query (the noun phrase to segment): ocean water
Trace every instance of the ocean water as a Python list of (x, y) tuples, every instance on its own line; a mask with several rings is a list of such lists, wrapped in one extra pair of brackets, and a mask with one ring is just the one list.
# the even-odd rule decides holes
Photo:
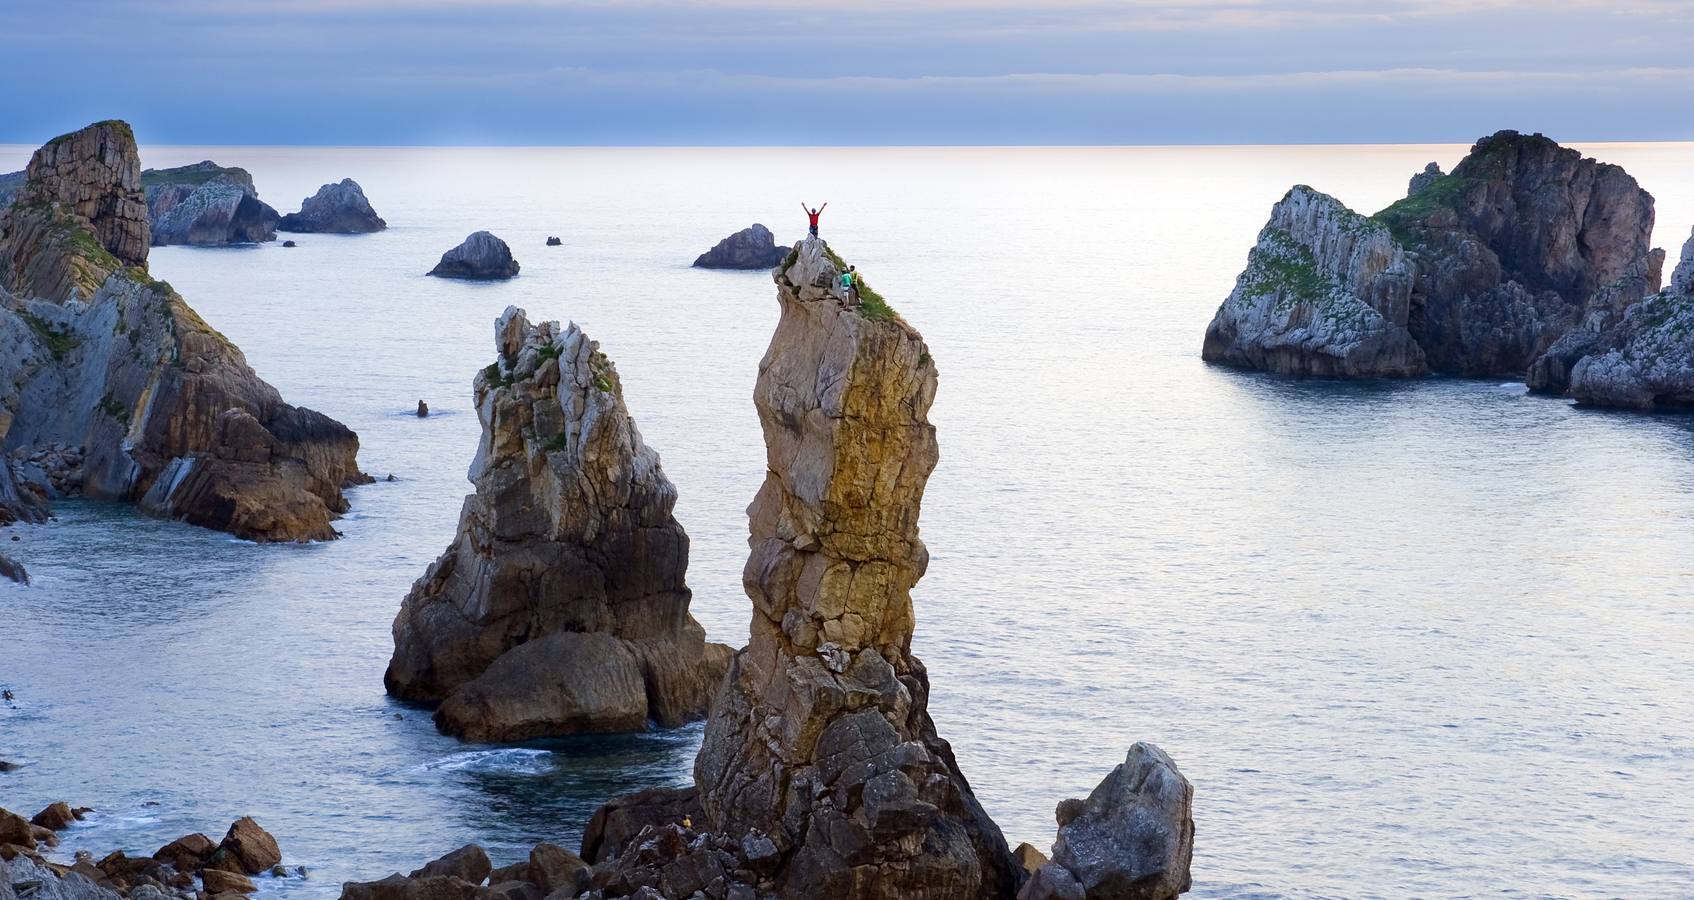
[[(509, 863), (538, 839), (574, 845), (591, 810), (610, 793), (687, 780), (700, 728), (505, 746), (467, 745), (435, 734), (426, 712), (389, 701), (380, 683), (398, 601), (452, 536), (479, 427), (469, 404), (471, 375), (492, 358), (492, 321), (509, 304), (582, 325), (619, 366), (634, 415), (682, 493), (677, 515), (692, 536), (693, 610), (715, 640), (742, 643), (751, 609), (740, 588), (745, 512), (764, 470), (750, 390), (777, 311), (767, 274), (694, 271), (687, 264), (724, 234), (759, 220), (788, 242), (801, 235), (800, 201), (827, 202), (823, 233), (927, 338), (942, 378), (933, 414), (942, 450), (921, 518), (933, 563), (916, 592), (917, 650), (933, 676), (932, 715), (1009, 842), (1051, 843), (1055, 803), (1088, 792), (1137, 739), (1164, 746), (1195, 785), (1195, 897), (1691, 896), (1694, 886), (1694, 418), (1582, 411), (1504, 380), (1343, 383), (1286, 380), (1211, 368), (1198, 358), (1203, 331), (1275, 200), (1294, 182), (1310, 183), (1365, 211), (1388, 204), (1427, 160), (1455, 163), (1461, 146), (1251, 148), (739, 150), (144, 148), (150, 167), (212, 159), (252, 170), (262, 197), (286, 213), (324, 181), (356, 177), (392, 228), (370, 237), (298, 236), (299, 248), (154, 249), (151, 263), (292, 402), (330, 413), (359, 432), (363, 467), (385, 481), (356, 489), (340, 542), (262, 547), (106, 504), (64, 502), (54, 523), (11, 530), (35, 585), (0, 589), (0, 681), (17, 699), (0, 707), (0, 756), (26, 765), (0, 777), (0, 805), (27, 813), (59, 798), (98, 809), (60, 849), (149, 851), (179, 835), (255, 815), (309, 880), (260, 880), (265, 895), (333, 897), (342, 880), (404, 871), (470, 840)], [(1675, 252), (1694, 224), (1694, 144), (1581, 146), (1630, 170), (1659, 199), (1658, 243)], [(423, 277), (438, 255), (478, 228), (509, 240), (524, 272), (506, 284), (468, 284)], [(21, 167), (31, 148), (1, 147), (0, 172)]]

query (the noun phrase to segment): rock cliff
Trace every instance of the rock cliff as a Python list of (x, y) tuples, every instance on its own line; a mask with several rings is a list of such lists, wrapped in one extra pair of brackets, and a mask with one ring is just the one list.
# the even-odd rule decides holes
[(384, 680), (390, 692), (407, 700), (441, 702), (435, 717), (440, 730), (472, 740), (512, 740), (569, 733), (640, 730), (650, 719), (667, 726), (702, 717), (728, 663), (729, 647), (704, 642), (704, 631), (687, 612), (691, 594), (685, 583), (689, 540), (671, 513), (678, 495), (625, 407), (619, 374), (609, 359), (573, 324), (561, 330), (555, 321), (532, 325), (518, 308), (508, 308), (496, 324), (497, 359), (474, 378), (474, 401), (484, 432), (468, 476), (477, 488), (464, 502), (457, 537), (408, 594), (394, 623), (395, 651)]
[(1581, 404), (1643, 410), (1694, 409), (1694, 235), (1684, 245), (1671, 285), (1662, 292), (1634, 304), (1579, 349), (1583, 354), (1569, 366), (1567, 393)]
[(259, 200), (251, 175), (245, 169), (220, 166), (209, 160), (173, 169), (145, 170), (141, 177), (146, 196), (152, 243), (156, 246), (176, 244), (205, 245), (267, 242), (275, 239), (279, 216), (276, 210)]
[(696, 259), (692, 265), (698, 268), (752, 270), (772, 268), (784, 259), (789, 251), (784, 247), (778, 247), (775, 243), (773, 234), (764, 225), (756, 223), (727, 237)]
[(330, 522), (348, 506), (341, 488), (364, 478), (356, 467), (357, 437), (344, 426), (316, 412), (290, 406), (249, 368), (241, 351), (199, 317), (167, 283), (153, 279), (145, 268), (149, 237), (136, 148), (127, 124), (106, 121), (63, 137), (37, 151), (20, 199), (0, 217), (0, 448), (47, 473), (31, 482), (56, 495), (76, 494), (137, 502), (145, 510), (257, 540), (320, 540), (336, 536)]
[(282, 217), (278, 230), (297, 233), (328, 233), (345, 234), (368, 233), (384, 230), (387, 224), (373, 209), (360, 186), (349, 177), (340, 182), (322, 185), (315, 195), (304, 199), (300, 211)]
[(1366, 219), (1308, 188), (1297, 188), (1276, 207), (1240, 279), (1209, 327), (1202, 355), (1208, 360), (1284, 373), (1341, 376), (1405, 376), (1435, 372), (1484, 377), (1525, 376), (1561, 337), (1581, 328), (1597, 332), (1635, 301), (1657, 289), (1663, 253), (1649, 248), (1654, 201), (1622, 168), (1586, 159), (1542, 136), (1504, 131), (1479, 141), (1449, 175), (1430, 168), (1413, 179), (1408, 197)]
[(471, 234), (459, 245), (443, 254), (437, 265), (427, 275), (474, 280), (499, 280), (512, 278), (518, 274), (520, 267), (505, 242), (487, 231), (479, 231)]

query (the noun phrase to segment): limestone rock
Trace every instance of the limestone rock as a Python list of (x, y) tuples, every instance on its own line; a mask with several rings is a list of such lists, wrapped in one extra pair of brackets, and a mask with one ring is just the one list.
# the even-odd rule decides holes
[(459, 245), (443, 254), (438, 264), (427, 274), (435, 276), (474, 280), (498, 280), (516, 277), (520, 267), (504, 241), (486, 231), (479, 231), (471, 234)]
[(193, 165), (161, 170), (144, 170), (141, 179), (145, 192), (153, 245), (212, 245), (267, 242), (275, 239), (279, 215), (276, 210), (259, 200), (251, 175), (246, 170), (236, 167), (222, 167), (208, 160)]
[(322, 185), (314, 196), (303, 199), (300, 211), (282, 217), (277, 229), (285, 232), (354, 234), (380, 231), (386, 228), (386, 222), (375, 212), (360, 186), (351, 178), (344, 178), (341, 182)]
[(789, 251), (784, 247), (778, 247), (770, 230), (761, 224), (756, 223), (727, 237), (710, 250), (700, 255), (693, 263), (693, 267), (713, 269), (739, 269), (746, 270), (769, 269), (781, 263)]
[(687, 537), (672, 515), (677, 493), (628, 413), (616, 367), (576, 325), (530, 324), (522, 310), (510, 306), (496, 324), (497, 360), (474, 379), (474, 401), (484, 432), (469, 476), (477, 491), (465, 499), (456, 540), (413, 587), (394, 623), (395, 651), (384, 680), (390, 692), (403, 699), (440, 702), (435, 721), (443, 731), (473, 740), (514, 740), (553, 734), (639, 730), (651, 719), (669, 727), (703, 715), (730, 656), (728, 647), (705, 643), (703, 630), (688, 613)]
[(7, 860), (0, 860), (0, 900), (120, 900), (120, 895), (112, 889), (98, 885), (85, 874), (75, 871), (67, 871), (62, 874), (45, 864), (23, 854)]
[[(258, 540), (309, 540), (334, 538), (330, 521), (347, 508), (342, 488), (367, 479), (356, 468), (357, 437), (342, 425), (316, 412), (290, 406), (249, 368), (241, 351), (199, 317), (167, 283), (152, 279), (145, 269), (148, 225), (128, 218), (138, 205), (139, 159), (127, 126), (103, 122), (37, 151), (24, 199), (0, 215), (0, 448), (46, 473), (30, 483), (47, 493), (133, 501), (144, 510)], [(0, 502), (11, 497), (0, 477)]]
[(1426, 165), (1425, 169), (1411, 178), (1408, 187), (1407, 197), (1413, 197), (1440, 180), (1445, 174), (1441, 169), (1438, 163), (1432, 161)]
[[(1409, 196), (1367, 219), (1308, 189), (1297, 188), (1277, 206), (1240, 279), (1208, 329), (1203, 355), (1207, 360), (1282, 373), (1352, 377), (1419, 375), (1430, 371), (1470, 376), (1521, 377), (1565, 334), (1584, 328), (1594, 334), (1623, 309), (1658, 288), (1662, 255), (1648, 247), (1654, 218), (1652, 198), (1621, 168), (1586, 159), (1542, 136), (1502, 131), (1478, 142), (1450, 175), (1427, 169), (1414, 180)], [(1562, 380), (1560, 362), (1544, 377), (1551, 384)]]
[(1676, 410), (1694, 408), (1694, 235), (1685, 244), (1669, 288), (1628, 308), (1614, 324), (1580, 348), (1583, 355), (1569, 366), (1568, 394), (1584, 405), (1646, 410)]
[(928, 675), (910, 649), (913, 621), (910, 593), (929, 559), (917, 529), (924, 485), (939, 456), (928, 413), (938, 383), (922, 336), (898, 318), (875, 318), (835, 302), (840, 260), (815, 238), (798, 244), (787, 265), (774, 273), (782, 314), (761, 366), (754, 396), (767, 446), (768, 476), (749, 510), (751, 551), (743, 581), (754, 606), (750, 644), (739, 652), (715, 702), (694, 771), (708, 826), (733, 837), (755, 832), (772, 836), (785, 855), (774, 877), (785, 897), (1009, 897), (1024, 877), (998, 829), (982, 810), (927, 713)]
[(1190, 868), (1193, 850), (1192, 787), (1167, 754), (1150, 743), (1138, 742), (1131, 747), (1124, 763), (1116, 767), (1079, 806), (1062, 813), (1051, 864), (1069, 872), (1082, 887), (1088, 900), (1169, 900), (1191, 888)]

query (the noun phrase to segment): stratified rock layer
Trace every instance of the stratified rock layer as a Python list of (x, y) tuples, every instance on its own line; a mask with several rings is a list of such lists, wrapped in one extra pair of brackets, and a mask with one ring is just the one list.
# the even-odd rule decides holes
[[(1413, 179), (1408, 197), (1367, 219), (1303, 185), (1278, 203), (1231, 296), (1224, 301), (1207, 332), (1202, 356), (1211, 361), (1283, 373), (1348, 377), (1416, 375), (1435, 372), (1475, 376), (1524, 376), (1563, 336), (1580, 329), (1594, 334), (1615, 322), (1625, 308), (1658, 287), (1663, 254), (1649, 247), (1654, 215), (1652, 198), (1621, 168), (1586, 159), (1540, 135), (1504, 131), (1478, 142), (1450, 175), (1431, 168)], [(1566, 366), (1560, 362), (1539, 378), (1557, 385)]]
[(369, 233), (384, 230), (387, 224), (374, 210), (357, 182), (347, 178), (338, 183), (324, 184), (314, 195), (303, 200), (301, 210), (282, 217), (278, 230), (297, 233), (331, 233), (344, 234)]
[(788, 253), (788, 248), (777, 246), (770, 230), (761, 224), (756, 223), (727, 237), (696, 259), (692, 265), (699, 268), (748, 270), (769, 269), (781, 262)]
[(475, 402), (484, 433), (469, 475), (477, 491), (466, 498), (455, 542), (414, 586), (394, 623), (395, 651), (385, 678), (389, 692), (409, 700), (440, 701), (435, 720), (443, 731), (473, 740), (506, 740), (581, 732), (640, 730), (649, 719), (671, 726), (704, 715), (728, 662), (729, 648), (705, 642), (703, 630), (688, 613), (687, 536), (671, 514), (678, 495), (626, 410), (617, 369), (574, 324), (563, 330), (554, 321), (531, 325), (521, 309), (508, 308), (495, 327), (499, 358), (474, 379)]
[(500, 280), (515, 277), (520, 269), (507, 244), (499, 238), (486, 231), (478, 231), (468, 236), (464, 242), (443, 254), (437, 266), (427, 274), (433, 276), (473, 280)]
[(153, 245), (214, 245), (267, 242), (275, 239), (279, 215), (276, 210), (259, 200), (251, 175), (246, 170), (236, 167), (222, 167), (207, 159), (192, 165), (170, 169), (146, 170), (142, 173)]
[(318, 412), (290, 406), (249, 368), (241, 351), (199, 317), (169, 285), (147, 274), (148, 226), (141, 201), (138, 156), (129, 128), (122, 123), (100, 123), (47, 144), (30, 163), (30, 180), (17, 202), (0, 217), (0, 448), (35, 461), (50, 447), (55, 458), (75, 460), (34, 483), (53, 492), (133, 501), (150, 512), (260, 540), (320, 540), (336, 536), (330, 522), (348, 506), (341, 488), (364, 478), (356, 468), (357, 437), (348, 429)]
[(921, 336), (897, 317), (873, 318), (840, 305), (835, 294), (840, 268), (822, 240), (800, 243), (776, 275), (782, 317), (761, 366), (754, 396), (767, 447), (768, 476), (749, 510), (751, 551), (743, 581), (754, 606), (750, 644), (739, 652), (714, 706), (695, 768), (701, 806), (711, 828), (733, 835), (769, 835), (783, 854), (773, 879), (784, 896), (879, 898), (1008, 897), (1022, 876), (999, 830), (982, 810), (927, 713), (928, 674), (911, 651), (913, 613), (910, 592), (929, 562), (917, 529), (923, 489), (939, 455), (927, 414), (937, 387), (937, 374)]

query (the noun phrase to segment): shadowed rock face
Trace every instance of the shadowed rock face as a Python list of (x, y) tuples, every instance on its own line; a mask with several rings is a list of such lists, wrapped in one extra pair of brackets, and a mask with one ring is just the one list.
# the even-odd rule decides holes
[(531, 325), (521, 309), (508, 308), (495, 327), (499, 358), (474, 380), (475, 403), (484, 433), (469, 475), (477, 490), (465, 500), (456, 541), (414, 586), (394, 623), (395, 651), (385, 678), (389, 692), (405, 699), (442, 702), (435, 719), (441, 730), (473, 740), (508, 740), (573, 733), (640, 730), (650, 718), (668, 726), (703, 716), (728, 662), (729, 648), (704, 642), (703, 630), (688, 613), (687, 536), (672, 515), (677, 493), (629, 417), (616, 368), (574, 324), (562, 331), (554, 321)]
[(170, 169), (143, 171), (141, 180), (145, 190), (153, 244), (157, 246), (176, 244), (205, 245), (267, 242), (275, 239), (279, 213), (258, 199), (251, 175), (245, 170), (237, 167), (221, 167), (208, 159), (196, 164)]
[(0, 217), (0, 431), (0, 445), (7, 453), (52, 447), (74, 449), (78, 467), (73, 479), (51, 485), (56, 493), (135, 501), (145, 510), (257, 540), (320, 540), (336, 536), (329, 522), (347, 507), (341, 488), (363, 479), (356, 466), (357, 437), (344, 426), (316, 412), (290, 406), (249, 368), (241, 351), (199, 317), (168, 284), (152, 279), (145, 269), (148, 227), (140, 213), (138, 155), (127, 125), (104, 122), (46, 145), (31, 162), (31, 181), (17, 202)]
[(464, 242), (443, 254), (437, 266), (427, 274), (434, 276), (474, 280), (498, 280), (516, 277), (520, 267), (504, 241), (486, 231), (478, 231), (468, 236)]
[(774, 880), (786, 896), (885, 898), (1006, 897), (1015, 892), (1020, 872), (998, 828), (983, 812), (927, 713), (928, 674), (911, 651), (913, 615), (910, 591), (929, 562), (917, 529), (923, 489), (939, 453), (928, 415), (938, 380), (922, 337), (898, 318), (873, 320), (839, 305), (833, 293), (840, 269), (820, 240), (799, 243), (788, 264), (775, 274), (782, 316), (757, 378), (755, 401), (767, 445), (768, 476), (749, 510), (751, 551), (743, 581), (754, 606), (750, 644), (738, 654), (713, 708), (695, 770), (701, 806), (712, 828), (731, 834), (769, 834), (783, 854)]
[(727, 237), (694, 261), (693, 268), (754, 270), (772, 268), (782, 261), (788, 252), (788, 248), (776, 246), (772, 233), (763, 224), (755, 224)]
[(1649, 248), (1654, 202), (1623, 169), (1588, 159), (1541, 136), (1504, 131), (1478, 142), (1450, 175), (1427, 169), (1413, 180), (1408, 197), (1367, 219), (1306, 187), (1298, 187), (1276, 207), (1236, 286), (1209, 327), (1202, 355), (1208, 360), (1284, 373), (1335, 376), (1403, 376), (1437, 372), (1474, 376), (1524, 376), (1562, 337), (1578, 329), (1596, 333), (1614, 321), (1628, 305), (1657, 289), (1663, 254)]
[(282, 217), (278, 230), (297, 233), (326, 233), (349, 234), (374, 232), (386, 229), (386, 222), (376, 214), (359, 185), (349, 177), (340, 182), (322, 185), (316, 194), (303, 200), (301, 210)]

